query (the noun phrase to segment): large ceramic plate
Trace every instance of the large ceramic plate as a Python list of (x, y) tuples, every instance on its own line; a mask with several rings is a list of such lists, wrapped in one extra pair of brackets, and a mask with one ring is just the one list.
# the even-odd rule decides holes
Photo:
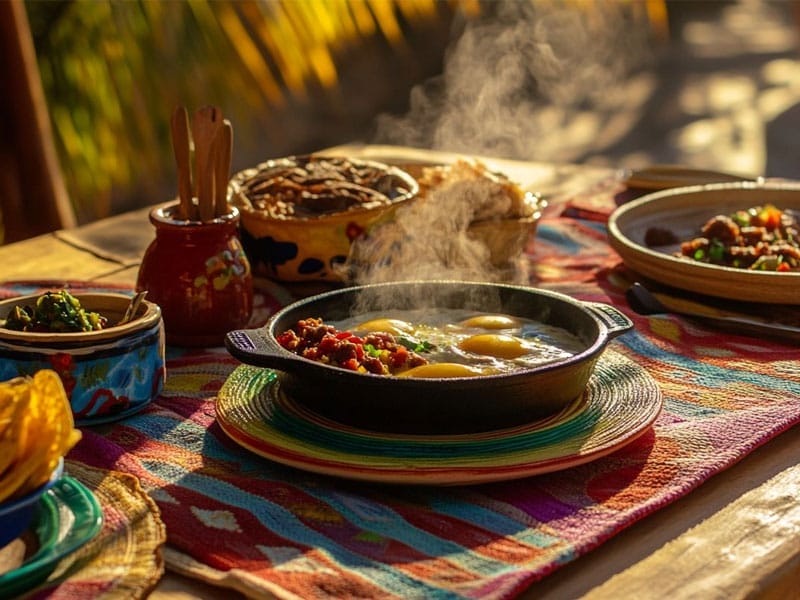
[(671, 255), (678, 250), (678, 245), (648, 248), (644, 242), (645, 231), (654, 226), (670, 229), (680, 241), (698, 237), (700, 228), (711, 217), (770, 202), (781, 209), (800, 210), (800, 184), (760, 183), (727, 183), (673, 189), (654, 193), (622, 206), (611, 215), (608, 226), (611, 245), (620, 255), (628, 267), (646, 277), (663, 284), (698, 293), (734, 300), (780, 304), (800, 304), (800, 272), (784, 273), (755, 271), (705, 264)]
[(569, 468), (607, 455), (637, 438), (653, 423), (661, 409), (661, 394), (655, 382), (642, 367), (614, 352), (606, 351), (599, 361), (584, 394), (563, 412), (551, 418), (526, 425), (492, 432), (434, 436), (379, 433), (351, 427), (321, 417), (288, 397), (282, 390), (279, 373), (271, 370), (242, 365), (232, 373), (220, 391), (216, 402), (217, 419), (223, 430), (236, 442), (257, 454), (283, 464), (318, 473), (374, 482), (443, 485), (470, 484), (513, 479)]
[(43, 495), (37, 510), (31, 530), (38, 544), (38, 550), (16, 569), (0, 575), (0, 598), (11, 598), (36, 586), (46, 579), (55, 568), (60, 560), (79, 549), (93, 538), (101, 530), (103, 519), (101, 507), (91, 491), (78, 481), (68, 476), (64, 476), (55, 485)]

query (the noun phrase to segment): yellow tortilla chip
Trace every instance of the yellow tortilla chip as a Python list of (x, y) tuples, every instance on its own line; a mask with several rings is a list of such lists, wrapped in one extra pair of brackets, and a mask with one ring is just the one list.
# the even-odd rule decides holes
[(80, 431), (76, 430), (70, 405), (61, 381), (57, 374), (51, 370), (38, 371), (32, 378), (19, 378), (0, 384), (0, 501), (27, 493), (47, 482), (59, 461), (80, 439)]

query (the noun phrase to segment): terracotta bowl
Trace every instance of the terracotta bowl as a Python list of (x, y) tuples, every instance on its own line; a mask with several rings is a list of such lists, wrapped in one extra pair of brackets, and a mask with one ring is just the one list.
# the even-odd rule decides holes
[[(144, 299), (133, 319), (122, 325), (115, 325), (123, 316), (131, 300), (124, 294), (102, 293), (74, 293), (84, 309), (99, 313), (107, 318), (109, 325), (103, 330), (87, 332), (54, 333), (13, 331), (0, 326), (0, 381), (31, 374), (45, 368), (53, 369), (59, 374), (69, 398), (77, 425), (88, 425), (118, 419), (141, 410), (161, 391), (165, 378), (164, 329), (159, 306)], [(4, 321), (16, 305), (34, 305), (39, 294), (14, 298), (0, 302), (0, 320)]]
[[(608, 227), (610, 244), (630, 269), (655, 282), (696, 293), (735, 301), (795, 305), (800, 301), (800, 272), (764, 271), (731, 267), (695, 261), (675, 254), (680, 254), (680, 242), (699, 237), (701, 227), (710, 218), (770, 203), (782, 210), (792, 210), (800, 214), (800, 185), (796, 182), (746, 182), (742, 183), (721, 183), (670, 189), (649, 194), (619, 207), (609, 218)], [(669, 233), (674, 238), (659, 245), (649, 245), (646, 241), (648, 231), (656, 228)]]
[[(526, 253), (533, 239), (547, 202), (540, 194), (522, 189), (501, 172), (490, 170), (482, 165), (464, 160), (452, 165), (433, 163), (417, 163), (396, 165), (416, 179), (421, 187), (415, 202), (398, 209), (393, 219), (381, 222), (354, 241), (343, 271), (349, 284), (357, 285), (392, 281), (446, 277), (497, 282), (522, 282), (527, 280), (528, 265)], [(475, 202), (473, 219), (465, 223), (461, 208), (463, 202)], [(496, 204), (481, 204), (479, 199), (496, 198)], [(437, 181), (436, 172), (441, 172), (442, 181)], [(473, 184), (482, 187), (470, 189)]]
[[(495, 269), (506, 269), (520, 257), (535, 234), (538, 224), (547, 205), (547, 201), (538, 193), (519, 189), (524, 207), (525, 216), (496, 216), (489, 218), (475, 220), (470, 223), (467, 230), (469, 236), (482, 242), (488, 248), (490, 266)], [(425, 184), (425, 169), (447, 166), (441, 163), (433, 164), (398, 164), (397, 166), (408, 172), (420, 182), (420, 197), (426, 196)], [(504, 174), (495, 170), (487, 169), (488, 176), (507, 181), (510, 187), (518, 187)]]
[[(277, 280), (293, 282), (310, 281), (337, 281), (342, 278), (335, 268), (346, 260), (353, 240), (375, 225), (391, 218), (397, 207), (413, 199), (419, 190), (416, 180), (403, 170), (379, 162), (333, 157), (298, 156), (267, 161), (253, 168), (238, 172), (230, 181), (231, 203), (241, 211), (242, 225), (242, 240), (247, 255), (256, 271), (263, 270), (267, 276)], [(390, 198), (391, 202), (371, 203), (342, 210), (322, 210), (317, 214), (301, 214), (278, 216), (263, 208), (259, 208), (259, 203), (278, 201), (268, 195), (257, 197), (253, 189), (254, 183), (294, 167), (306, 168), (322, 161), (341, 161), (360, 169), (370, 169), (382, 175), (370, 187)], [(330, 192), (331, 204), (336, 205), (336, 192)]]

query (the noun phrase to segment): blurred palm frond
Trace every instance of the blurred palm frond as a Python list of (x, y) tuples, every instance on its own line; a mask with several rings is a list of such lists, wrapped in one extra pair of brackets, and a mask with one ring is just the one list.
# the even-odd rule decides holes
[(192, 0), (173, 2), (94, 0), (58, 0), (46, 2), (27, 0), (27, 8), (64, 177), (80, 222), (92, 220), (124, 209), (162, 201), (173, 187), (173, 160), (169, 137), (169, 113), (180, 103), (192, 110), (204, 104), (217, 104), (240, 132), (235, 141), (236, 154), (266, 158), (272, 153), (306, 151), (299, 136), (292, 136), (291, 121), (278, 118), (292, 104), (297, 114), (316, 117), (310, 99), (323, 97), (323, 117), (329, 117), (334, 132), (336, 119), (352, 119), (347, 101), (336, 95), (342, 65), (367, 44), (386, 53), (403, 53), (409, 32), (421, 26), (446, 27), (448, 19), (462, 9), (469, 15), (477, 10), (476, 0), (240, 0), (236, 1)]
[[(504, 3), (493, 0), (182, 0), (165, 2), (148, 0), (25, 0), (65, 182), (80, 223), (167, 199), (175, 193), (174, 161), (169, 136), (169, 116), (176, 105), (185, 105), (190, 111), (207, 104), (218, 105), (234, 126), (234, 169), (249, 167), (269, 157), (307, 152), (352, 140), (349, 136), (365, 131), (378, 113), (406, 110), (412, 86), (442, 72), (444, 56), (455, 26), (501, 11)], [(665, 23), (665, 0), (528, 0), (527, 6), (540, 10), (572, 9), (583, 14), (595, 32), (612, 29), (603, 18), (626, 12), (634, 24), (649, 20), (654, 30)], [(508, 4), (519, 7), (526, 3), (509, 0)]]

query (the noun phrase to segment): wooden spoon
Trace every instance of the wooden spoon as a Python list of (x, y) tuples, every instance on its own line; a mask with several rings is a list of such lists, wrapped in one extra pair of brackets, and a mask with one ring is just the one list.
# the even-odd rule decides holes
[(177, 167), (179, 201), (178, 210), (178, 218), (185, 220), (192, 218), (193, 209), (191, 171), (189, 119), (187, 109), (183, 106), (178, 106), (174, 111), (171, 118), (171, 131), (173, 148)]
[(227, 191), (230, 174), (233, 135), (232, 126), (229, 120), (225, 119), (222, 126), (218, 131), (216, 136), (215, 177), (215, 216), (220, 217), (228, 213)]
[(195, 180), (200, 220), (207, 221), (214, 219), (214, 169), (211, 154), (212, 144), (217, 131), (222, 125), (222, 113), (216, 106), (206, 106), (199, 109), (193, 114), (192, 127), (195, 146)]
[(139, 308), (147, 293), (147, 290), (143, 290), (136, 293), (136, 294), (131, 300), (122, 318), (117, 324), (117, 326), (122, 325), (132, 320), (135, 316)]

